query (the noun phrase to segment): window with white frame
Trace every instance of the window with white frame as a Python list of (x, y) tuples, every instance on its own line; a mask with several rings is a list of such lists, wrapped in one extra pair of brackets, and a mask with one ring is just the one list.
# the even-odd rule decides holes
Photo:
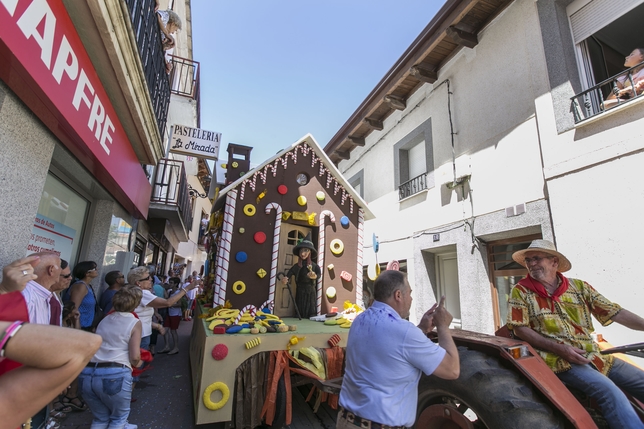
[(433, 152), (431, 130), (431, 118), (420, 125), (394, 146), (394, 157), (396, 176), (396, 185), (399, 190), (399, 199), (401, 200), (416, 194), (433, 186)]
[(571, 31), (576, 50), (577, 61), (584, 91), (573, 98), (573, 104), (576, 122), (582, 120), (640, 96), (644, 91), (644, 33), (641, 29), (644, 18), (644, 0), (575, 0), (567, 8)]

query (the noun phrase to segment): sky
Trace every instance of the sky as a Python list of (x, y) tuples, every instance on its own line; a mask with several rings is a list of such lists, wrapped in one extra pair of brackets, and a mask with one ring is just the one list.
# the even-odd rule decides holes
[(251, 165), (258, 165), (310, 132), (321, 147), (325, 146), (425, 27), (443, 4), (444, 0), (307, 0), (192, 0), (193, 56), (201, 64), (201, 129), (223, 133), (219, 159), (225, 160), (228, 142), (254, 147), (251, 153)]

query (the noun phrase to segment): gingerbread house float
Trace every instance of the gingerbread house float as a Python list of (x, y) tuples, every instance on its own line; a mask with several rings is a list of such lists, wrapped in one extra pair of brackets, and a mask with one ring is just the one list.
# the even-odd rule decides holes
[(292, 248), (309, 234), (317, 248), (317, 262), (323, 274), (317, 279), (317, 314), (329, 313), (334, 306), (341, 309), (345, 300), (362, 306), (364, 221), (373, 217), (364, 201), (336, 168), (310, 134), (247, 173), (222, 190), (213, 208), (215, 215), (215, 257), (212, 271), (215, 275), (213, 305), (223, 305), (228, 299), (234, 308), (267, 308), (280, 317), (295, 317), (295, 308), (288, 287), (295, 296), (298, 291), (294, 282), (286, 286), (278, 280), (279, 273), (286, 273), (297, 260)]

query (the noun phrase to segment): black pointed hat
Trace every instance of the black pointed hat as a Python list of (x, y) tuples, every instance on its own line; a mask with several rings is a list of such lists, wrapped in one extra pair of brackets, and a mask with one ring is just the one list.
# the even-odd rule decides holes
[(316, 249), (311, 239), (311, 233), (309, 232), (306, 237), (299, 242), (293, 249), (293, 254), (297, 256), (299, 256), (299, 251), (304, 248), (309, 249), (310, 249), (312, 253), (312, 257), (316, 253)]

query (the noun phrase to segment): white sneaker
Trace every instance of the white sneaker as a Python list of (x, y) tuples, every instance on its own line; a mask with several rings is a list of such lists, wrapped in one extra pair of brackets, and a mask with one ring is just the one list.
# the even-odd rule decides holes
[(134, 424), (126, 423), (125, 427), (123, 428), (126, 429), (138, 429), (138, 426)]

